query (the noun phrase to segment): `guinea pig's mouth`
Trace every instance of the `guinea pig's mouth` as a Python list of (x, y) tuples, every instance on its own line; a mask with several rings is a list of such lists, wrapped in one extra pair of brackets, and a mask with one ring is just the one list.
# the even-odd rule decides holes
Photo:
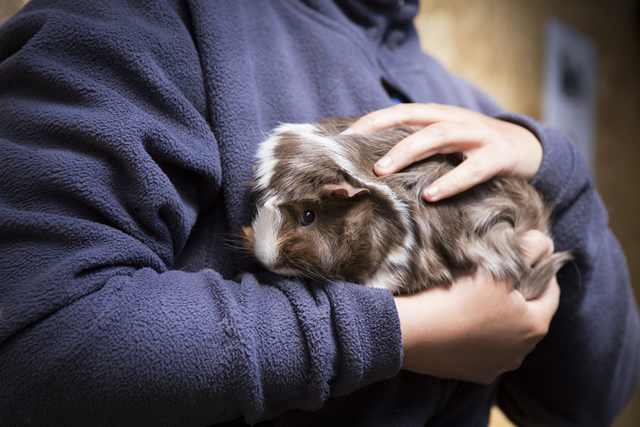
[(289, 267), (286, 266), (278, 263), (278, 264), (267, 266), (268, 269), (273, 272), (280, 275), (287, 276), (298, 276), (299, 274), (294, 270)]

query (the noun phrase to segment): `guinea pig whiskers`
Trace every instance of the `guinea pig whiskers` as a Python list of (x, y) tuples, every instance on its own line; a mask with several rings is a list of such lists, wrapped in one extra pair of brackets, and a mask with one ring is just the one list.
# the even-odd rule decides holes
[(224, 245), (226, 247), (236, 252), (252, 257), (253, 255), (250, 245), (251, 241), (248, 237), (241, 235), (230, 234), (232, 235), (218, 235), (217, 237)]
[(320, 273), (314, 271), (310, 269), (304, 265), (304, 261), (297, 261), (291, 260), (290, 263), (303, 275), (308, 278), (323, 281), (331, 281), (332, 279)]

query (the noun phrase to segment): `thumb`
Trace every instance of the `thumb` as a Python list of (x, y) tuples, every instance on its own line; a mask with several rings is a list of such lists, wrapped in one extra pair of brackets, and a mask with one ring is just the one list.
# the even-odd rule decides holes
[(534, 265), (547, 256), (551, 255), (554, 250), (554, 245), (551, 239), (539, 230), (531, 230), (526, 232), (522, 239), (523, 245), (522, 249), (523, 249), (525, 256), (525, 262), (529, 265)]
[[(549, 324), (559, 306), (560, 290), (556, 277), (554, 275), (541, 295), (532, 300), (527, 301), (527, 305), (537, 322), (536, 335), (542, 339), (547, 333)], [(525, 254), (525, 261), (530, 265), (534, 265), (544, 258), (552, 254), (554, 250), (553, 241), (543, 233), (537, 230), (530, 230), (523, 237), (523, 250)]]

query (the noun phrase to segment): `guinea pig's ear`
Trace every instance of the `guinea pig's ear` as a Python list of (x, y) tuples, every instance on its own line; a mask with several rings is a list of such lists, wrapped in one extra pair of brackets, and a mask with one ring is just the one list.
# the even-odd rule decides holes
[(350, 199), (359, 196), (366, 195), (370, 194), (370, 190), (366, 188), (356, 188), (351, 185), (347, 181), (343, 181), (337, 184), (325, 184), (322, 189), (322, 195), (327, 197), (341, 199)]

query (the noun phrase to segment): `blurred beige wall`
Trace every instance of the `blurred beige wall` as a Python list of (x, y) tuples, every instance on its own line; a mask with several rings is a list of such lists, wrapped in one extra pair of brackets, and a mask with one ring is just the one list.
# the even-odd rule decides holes
[(2, 23), (20, 9), (23, 5), (27, 3), (28, 0), (0, 0), (0, 23)]
[[(640, 297), (640, 140), (637, 129), (640, 119), (640, 0), (421, 0), (421, 11), (416, 21), (424, 49), (442, 61), (447, 67), (464, 76), (481, 87), (507, 108), (539, 119), (541, 106), (543, 42), (543, 22), (547, 16), (554, 15), (591, 37), (598, 45), (597, 134), (597, 186), (610, 214), (611, 227), (621, 243), (628, 259), (636, 294)], [(614, 427), (632, 427), (640, 425), (640, 394), (637, 394), (616, 423)], [(0, 24), (25, 4), (28, 0), (0, 0)], [(492, 427), (511, 425), (499, 412), (495, 411), (492, 417)]]
[[(462, 75), (482, 88), (507, 108), (540, 119), (543, 77), (544, 21), (547, 16), (553, 15), (595, 40), (598, 52), (597, 74), (596, 173), (596, 185), (610, 214), (610, 225), (622, 245), (627, 257), (636, 294), (640, 297), (640, 140), (638, 129), (640, 120), (640, 0), (421, 0), (421, 11), (416, 21), (423, 49), (434, 55), (450, 69)], [(640, 426), (640, 396), (637, 392), (635, 397), (616, 423), (616, 427)], [(498, 413), (491, 426), (509, 426)]]

